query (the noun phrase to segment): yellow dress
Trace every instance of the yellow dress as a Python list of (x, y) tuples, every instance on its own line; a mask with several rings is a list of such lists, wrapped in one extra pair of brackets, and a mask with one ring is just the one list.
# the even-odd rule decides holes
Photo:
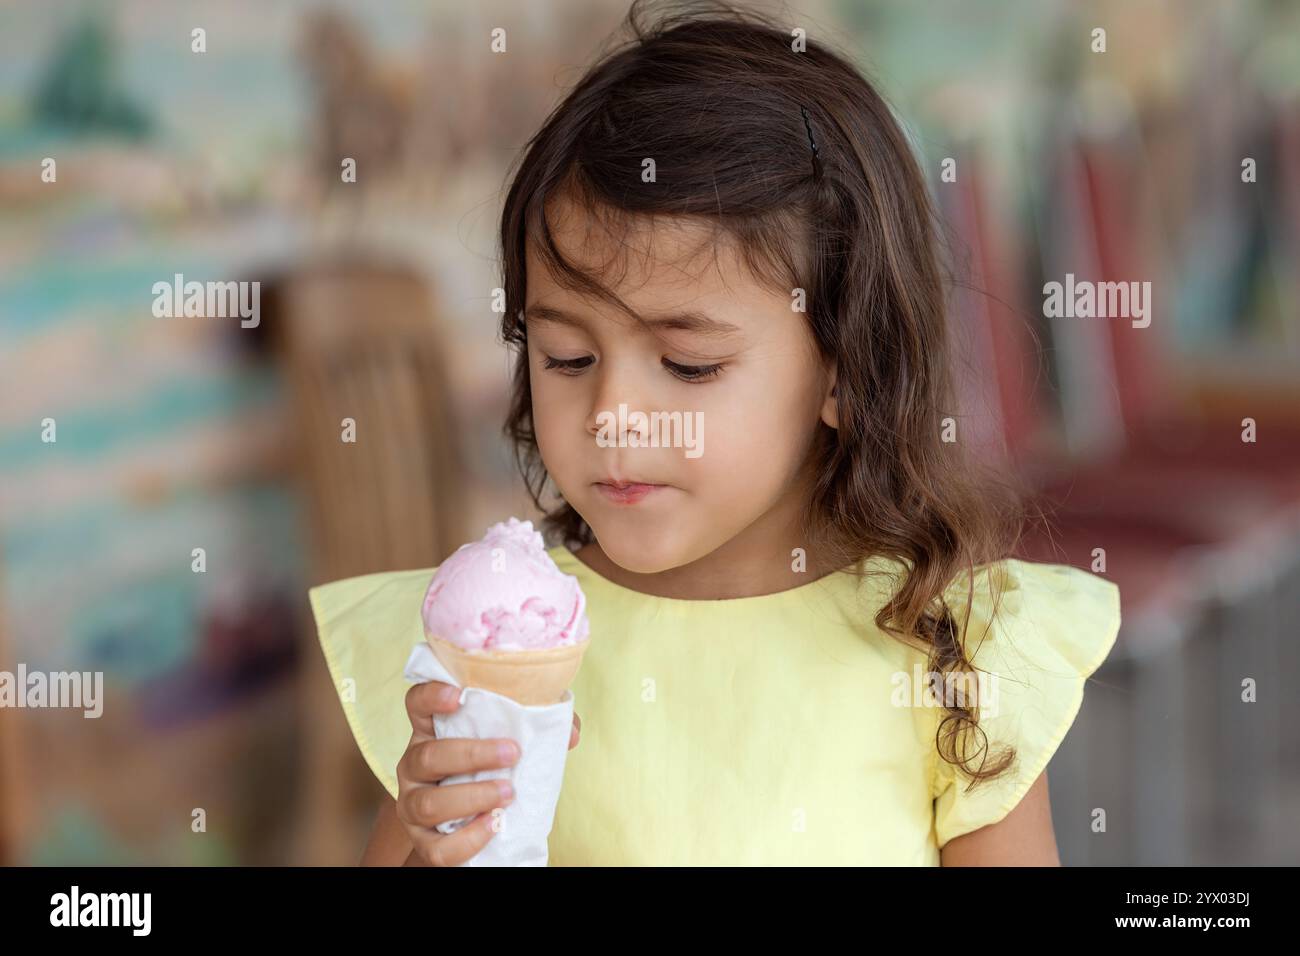
[[(1119, 588), (1103, 578), (1071, 567), (1008, 559), (979, 569), (967, 637), (967, 657), (990, 676), (981, 689), (981, 724), (996, 752), (1004, 743), (1016, 747), (1017, 760), (1006, 774), (971, 791), (935, 748), (937, 723), (946, 712), (924, 693), (925, 656), (875, 627), (873, 615), (893, 591), (895, 565), (869, 558), (864, 580), (843, 570), (781, 593), (711, 602), (642, 595), (598, 575), (561, 545), (548, 550), (560, 569), (577, 577), (587, 597), (592, 642), (572, 690), (582, 726), (579, 746), (570, 751), (549, 846), (551, 865), (938, 865), (946, 841), (1005, 818), (1042, 772), (1078, 713), (1086, 680), (1110, 653), (1120, 625)], [(354, 737), (370, 768), (395, 798), (395, 766), (411, 737), (402, 671), (412, 646), (424, 638), (418, 611), (433, 568), (361, 576), (316, 587), (309, 592), (322, 647)], [(997, 615), (992, 615), (991, 579), (1003, 588)], [(951, 589), (958, 609), (965, 608), (965, 585)]]

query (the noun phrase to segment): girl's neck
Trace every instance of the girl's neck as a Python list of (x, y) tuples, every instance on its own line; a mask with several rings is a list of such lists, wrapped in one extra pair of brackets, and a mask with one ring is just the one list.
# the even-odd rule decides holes
[(575, 551), (575, 556), (599, 575), (621, 586), (647, 595), (684, 600), (719, 600), (752, 597), (775, 593), (808, 584), (836, 570), (832, 567), (814, 571), (810, 557), (806, 571), (793, 570), (794, 559), (787, 549), (783, 558), (781, 554), (755, 556), (742, 564), (716, 560), (722, 548), (692, 563), (658, 573), (646, 574), (627, 571), (607, 557), (595, 541)]

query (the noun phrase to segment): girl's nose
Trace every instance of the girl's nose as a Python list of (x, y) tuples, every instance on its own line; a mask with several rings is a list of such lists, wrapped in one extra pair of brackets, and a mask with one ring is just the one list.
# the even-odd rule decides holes
[[(600, 379), (587, 420), (587, 431), (594, 437), (605, 437), (621, 442), (625, 432), (635, 432), (639, 435), (635, 422), (629, 423), (628, 419), (634, 411), (645, 411), (636, 401), (627, 386), (628, 379), (625, 374), (621, 376), (615, 371), (608, 368), (600, 373)], [(625, 406), (620, 415), (620, 405)]]

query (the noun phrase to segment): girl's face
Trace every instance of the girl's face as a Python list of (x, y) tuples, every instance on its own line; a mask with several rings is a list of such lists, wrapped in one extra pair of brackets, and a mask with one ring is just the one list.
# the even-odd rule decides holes
[[(626, 275), (614, 291), (654, 329), (644, 327), (612, 306), (557, 285), (530, 245), (527, 254), (526, 330), (535, 434), (544, 465), (564, 498), (590, 525), (604, 554), (628, 572), (655, 573), (687, 565), (713, 554), (721, 561), (757, 554), (770, 561), (801, 545), (798, 517), (810, 491), (808, 462), (819, 418), (835, 427), (834, 370), (820, 359), (803, 313), (792, 309), (793, 296), (773, 292), (752, 278), (728, 248), (718, 247), (716, 265), (711, 261), (712, 243), (701, 246), (702, 226), (678, 223), (642, 229), (629, 239)], [(555, 242), (568, 260), (592, 269), (609, 262), (615, 251), (561, 202), (551, 218)], [(609, 483), (640, 483), (654, 486), (619, 493)]]

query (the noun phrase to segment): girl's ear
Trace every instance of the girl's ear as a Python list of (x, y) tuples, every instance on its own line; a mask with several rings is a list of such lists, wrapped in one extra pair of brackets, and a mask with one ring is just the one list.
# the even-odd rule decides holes
[(836, 374), (837, 370), (835, 366), (830, 367), (828, 384), (829, 390), (823, 401), (820, 416), (825, 423), (832, 428), (838, 429), (838, 413), (836, 393)]

